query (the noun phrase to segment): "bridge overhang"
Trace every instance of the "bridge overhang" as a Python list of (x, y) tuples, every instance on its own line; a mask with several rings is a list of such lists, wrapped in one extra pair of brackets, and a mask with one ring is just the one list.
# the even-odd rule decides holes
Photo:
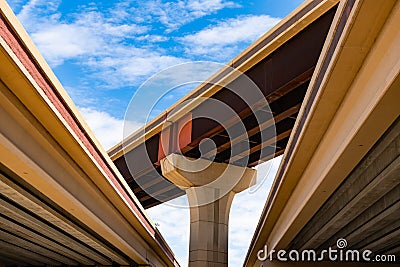
[[(338, 0), (309, 0), (302, 4), (287, 17), (224, 67), (178, 102), (142, 128), (108, 151), (110, 156), (145, 208), (151, 207), (183, 195), (183, 191), (162, 176), (160, 161), (171, 153), (178, 153), (191, 158), (207, 157), (208, 153), (201, 155), (199, 145), (202, 140), (209, 138), (215, 143), (217, 152), (213, 160), (220, 163), (228, 163), (243, 167), (253, 167), (283, 153), (287, 144), (307, 88), (309, 84), (337, 7)], [(235, 117), (221, 118), (221, 122), (207, 118), (209, 110), (213, 110), (213, 100), (226, 105), (237, 113)], [(260, 98), (248, 105), (241, 95), (253, 95), (248, 92), (249, 88), (239, 83), (244, 76), (252, 81), (259, 89)], [(242, 135), (230, 136), (229, 131), (244, 125), (247, 131), (244, 135), (249, 139), (245, 141), (241, 140)], [(258, 122), (257, 117), (259, 113), (268, 113), (272, 114), (269, 120)], [(243, 143), (247, 144), (249, 148), (245, 149)], [(221, 110), (213, 112), (222, 114)], [(262, 135), (271, 137), (265, 139)], [(179, 105), (185, 103), (184, 107)]]
[[(271, 249), (314, 249), (333, 244), (336, 233), (352, 239), (353, 245), (365, 239), (366, 243), (355, 248), (369, 248), (381, 253), (399, 253), (398, 231), (389, 232), (379, 227), (374, 227), (373, 222), (395, 222), (392, 218), (398, 218), (399, 210), (396, 206), (384, 205), (382, 201), (388, 201), (394, 205), (399, 202), (399, 194), (390, 190), (398, 188), (399, 152), (397, 146), (387, 136), (393, 139), (399, 132), (395, 122), (399, 118), (400, 110), (398, 103), (400, 96), (400, 34), (398, 27), (400, 20), (400, 4), (396, 1), (341, 1), (322, 53), (305, 98), (288, 145), (254, 236), (245, 261), (245, 266), (259, 266), (263, 263), (257, 260), (257, 253), (266, 245)], [(362, 178), (354, 177), (367, 167), (384, 174), (363, 173)], [(360, 235), (356, 230), (364, 224), (372, 226), (369, 230)], [(390, 154), (377, 151), (387, 147), (394, 153)], [(378, 242), (366, 241), (372, 234)], [(383, 246), (383, 240), (392, 240)]]
[(2, 0), (0, 5), (0, 200), (0, 262), (7, 264), (28, 265), (116, 265), (152, 264), (158, 266), (179, 266), (172, 253), (109, 157), (96, 140), (65, 91), (36, 48), (6, 2)]

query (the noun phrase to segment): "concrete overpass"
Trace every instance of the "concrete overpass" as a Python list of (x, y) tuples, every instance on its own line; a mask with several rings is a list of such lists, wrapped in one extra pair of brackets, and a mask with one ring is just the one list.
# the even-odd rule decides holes
[[(147, 208), (180, 196), (186, 193), (190, 207), (190, 227), (189, 266), (228, 266), (228, 239), (229, 211), (235, 194), (246, 189), (254, 183), (256, 172), (252, 167), (283, 153), (294, 125), (301, 104), (309, 84), (337, 8), (338, 1), (307, 1), (294, 11), (286, 18), (218, 72), (173, 106), (149, 123), (142, 129), (128, 137), (109, 151), (110, 156), (144, 207)], [(233, 112), (227, 112), (225, 107)], [(204, 139), (209, 144), (204, 145)]]
[[(373, 251), (373, 255), (396, 255), (396, 262), (385, 262), (391, 266), (400, 262), (400, 234), (399, 230), (400, 206), (400, 152), (399, 148), (400, 128), (400, 48), (400, 3), (396, 1), (341, 1), (309, 87), (282, 161), (243, 266), (326, 266), (346, 264), (352, 266), (358, 263), (328, 262), (279, 262), (276, 255), (260, 260), (257, 254), (267, 246), (269, 251), (314, 249), (319, 252), (330, 247), (338, 249), (337, 240), (347, 240), (346, 249), (363, 251), (367, 249)], [(377, 259), (371, 256), (373, 266), (377, 266)]]
[[(237, 82), (240, 78), (227, 66), (187, 96), (184, 100), (207, 98), (223, 102), (237, 112), (238, 118), (222, 117), (227, 128), (208, 120), (194, 119), (213, 107), (206, 102), (195, 101), (179, 110), (166, 122), (167, 117), (179, 103), (146, 125), (145, 134), (137, 133), (109, 151), (111, 158), (102, 150), (69, 98), (5, 2), (1, 1), (0, 28), (0, 96), (1, 100), (0, 171), (0, 257), (6, 265), (75, 265), (178, 266), (172, 253), (141, 206), (150, 207), (187, 193), (191, 204), (191, 221), (190, 266), (226, 266), (229, 208), (235, 194), (251, 185), (254, 174), (252, 167), (277, 155), (285, 154), (245, 261), (245, 266), (293, 265), (277, 261), (257, 262), (257, 253), (267, 245), (271, 250), (313, 248), (320, 250), (327, 246), (333, 246), (339, 237), (347, 239), (350, 247), (358, 249), (368, 248), (379, 254), (399, 254), (399, 169), (398, 162), (399, 110), (400, 8), (398, 1), (308, 0), (254, 44), (230, 62), (229, 66), (246, 74), (262, 91), (262, 103), (269, 102), (270, 110), (256, 100), (245, 105), (231, 93), (245, 91)], [(236, 177), (238, 182), (224, 194), (220, 194), (220, 187), (208, 187), (205, 191), (216, 197), (210, 203), (203, 203), (197, 188), (211, 183), (229, 168), (230, 172), (221, 187), (230, 182), (229, 178)], [(227, 139), (228, 129), (244, 124), (249, 147), (241, 151), (242, 134), (233, 137), (234, 141)], [(210, 150), (200, 151), (200, 142), (209, 137), (216, 145), (216, 153), (210, 156)], [(208, 167), (194, 173), (184, 167), (192, 161)], [(258, 113), (268, 113), (271, 120), (254, 123)], [(126, 161), (135, 163), (130, 170)]]
[(179, 266), (172, 252), (107, 154), (98, 143), (68, 96), (5, 1), (1, 0), (0, 5), (0, 213), (0, 265), (11, 266), (78, 266), (86, 265), (95, 266)]
[[(343, 1), (307, 1), (284, 20), (228, 64), (247, 75), (258, 86), (271, 107), (271, 118), (276, 122), (276, 138), (261, 140), (260, 134), (271, 129), (268, 122), (254, 124), (254, 116), (264, 108), (255, 101), (246, 107), (231, 92), (241, 93), (245, 88), (234, 85), (239, 78), (231, 73), (228, 67), (217, 73), (182, 100), (216, 99), (230, 106), (238, 115), (239, 119), (226, 118), (228, 128), (210, 120), (196, 119), (213, 107), (206, 101), (180, 108), (179, 103), (146, 125), (144, 132), (138, 132), (109, 151), (110, 156), (142, 203), (147, 208), (181, 195), (186, 191), (191, 205), (191, 237), (189, 257), (189, 266), (227, 266), (227, 229), (230, 205), (234, 194), (250, 186), (251, 168), (277, 155), (284, 153), (284, 157), (247, 256), (244, 266), (282, 266), (281, 262), (257, 262), (257, 253), (267, 245), (271, 250), (316, 248), (320, 250), (327, 246), (334, 246), (338, 237), (346, 237), (354, 249), (370, 248), (377, 253), (397, 253), (400, 246), (398, 229), (399, 207), (399, 177), (397, 144), (400, 90), (398, 81), (399, 69), (399, 5), (397, 1)], [(224, 185), (209, 186), (224, 168), (228, 169), (232, 164), (239, 171), (229, 174), (242, 182), (239, 189), (234, 187), (225, 195), (219, 192)], [(245, 124), (249, 147), (235, 154), (236, 137), (229, 136), (228, 129), (240, 123)], [(217, 146), (212, 159), (198, 146), (204, 138), (210, 138)], [(199, 203), (205, 194), (218, 195), (211, 203)], [(193, 171), (208, 160), (212, 160), (205, 171)], [(191, 169), (185, 161), (197, 161)], [(173, 118), (167, 117), (170, 112), (177, 114)], [(195, 192), (202, 187), (210, 191)], [(234, 90), (225, 90), (228, 86)], [(165, 139), (169, 145), (165, 148)]]
[[(182, 195), (185, 192), (163, 177), (160, 162), (168, 154), (179, 153), (187, 157), (211, 159), (215, 162), (232, 164), (238, 166), (253, 167), (283, 153), (294, 125), (299, 110), (316, 65), (335, 12), (338, 1), (326, 0), (318, 0), (305, 2), (277, 25), (234, 59), (207, 81), (199, 86), (173, 106), (147, 124), (144, 129), (134, 133), (125, 140), (108, 151), (111, 158), (144, 207), (148, 208)], [(236, 112), (235, 116), (220, 116), (215, 120), (207, 118), (212, 113), (215, 118), (222, 110), (213, 110), (217, 101), (225, 104)], [(217, 151), (213, 154), (209, 148), (202, 156), (199, 147), (200, 141), (209, 138), (215, 143)], [(243, 86), (241, 80), (244, 76), (248, 77), (257, 87), (258, 92), (251, 91), (248, 85)], [(231, 135), (229, 131), (237, 131), (239, 125), (244, 125), (246, 131)], [(266, 112), (271, 112), (264, 121), (258, 122), (257, 117)], [(181, 109), (180, 104), (193, 100), (187, 107)], [(174, 117), (167, 116), (174, 112)], [(172, 122), (171, 127), (166, 125)], [(198, 99), (211, 99), (203, 101)]]

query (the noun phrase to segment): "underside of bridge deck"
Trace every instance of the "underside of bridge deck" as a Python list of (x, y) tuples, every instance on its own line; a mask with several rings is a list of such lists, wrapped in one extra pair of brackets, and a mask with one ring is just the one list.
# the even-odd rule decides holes
[(122, 176), (81, 117), (76, 107), (29, 37), (6, 1), (0, 0), (0, 179), (0, 266), (135, 266), (139, 265), (166, 266), (179, 266), (172, 252), (125, 182)]
[[(284, 151), (324, 43), (334, 15), (336, 10), (336, 5), (332, 5), (306, 27), (301, 30), (269, 54), (265, 56), (256, 64), (243, 72), (259, 89), (262, 93), (262, 98), (250, 103), (245, 103), (239, 96), (246, 94), (247, 89), (240, 85), (240, 78), (234, 80), (209, 97), (210, 101), (206, 100), (190, 111), (189, 115), (176, 122), (176, 127), (184, 130), (177, 134), (170, 130), (167, 138), (176, 138), (179, 145), (166, 153), (179, 153), (191, 158), (211, 158), (216, 162), (230, 163), (239, 166), (253, 167), (276, 156), (281, 155)], [(184, 192), (161, 176), (160, 161), (166, 155), (160, 152), (160, 144), (165, 134), (160, 132), (146, 139), (145, 143), (121, 154), (122, 145), (109, 151), (111, 157), (144, 207), (148, 208), (182, 195)], [(210, 100), (216, 100), (229, 106), (237, 114), (236, 118), (226, 117), (223, 124), (203, 116), (214, 108)], [(267, 46), (276, 35), (288, 28), (296, 21), (301, 21), (304, 14), (299, 14), (268, 35), (258, 46), (259, 50), (261, 45)], [(216, 153), (212, 153), (211, 149), (200, 152), (199, 143), (206, 138), (212, 139), (216, 147)], [(193, 99), (209, 88), (213, 83), (204, 86), (190, 94), (186, 99)], [(239, 57), (232, 65), (239, 65), (258, 49), (253, 49)], [(270, 112), (273, 118), (267, 121), (260, 122), (256, 119), (262, 113)], [(243, 124), (247, 132), (234, 136), (230, 134), (237, 127)], [(145, 126), (150, 130), (153, 126), (163, 122), (165, 118), (161, 117)], [(140, 136), (134, 135), (123, 143), (133, 142)], [(314, 7), (310, 6), (305, 8), (301, 12), (305, 13)], [(244, 146), (241, 141), (248, 137)], [(263, 101), (269, 105), (259, 104)], [(320, 1), (316, 1), (311, 4), (315, 5)], [(142, 155), (148, 155), (148, 160)], [(220, 76), (226, 75), (223, 71)], [(221, 112), (215, 109), (215, 113)]]
[(129, 265), (134, 263), (122, 253), (98, 234), (89, 230), (78, 222), (73, 220), (67, 212), (53, 203), (48, 199), (44, 198), (42, 194), (28, 185), (20, 178), (4, 166), (0, 164), (0, 248), (0, 263), (7, 265), (39, 266), (48, 265), (58, 266), (63, 265), (78, 266), (82, 264), (87, 265), (102, 265), (111, 266), (116, 263)]
[(361, 1), (347, 0), (340, 3), (324, 49), (316, 70), (316, 77), (312, 81), (294, 131), (282, 160), (245, 260), (244, 266), (281, 266), (285, 264), (258, 257), (260, 250), (267, 245), (269, 250), (298, 251), (314, 251), (324, 263), (318, 263), (323, 267), (326, 261), (337, 261), (326, 265), (342, 264), (352, 266), (345, 257), (339, 260), (322, 256), (330, 249), (357, 256), (366, 251), (372, 255), (349, 261), (382, 262), (398, 264), (400, 244), (399, 224), (400, 212), (400, 149), (400, 107), (397, 102), (400, 96), (399, 34), (400, 6), (398, 1)]
[(400, 145), (400, 116), (396, 121), (374, 146), (336, 190), (290, 244), (289, 249), (303, 250), (312, 248), (320, 251), (329, 247), (334, 247), (338, 239), (346, 237), (347, 249), (353, 249), (361, 251), (368, 249), (379, 255), (386, 255), (395, 254), (400, 257)]

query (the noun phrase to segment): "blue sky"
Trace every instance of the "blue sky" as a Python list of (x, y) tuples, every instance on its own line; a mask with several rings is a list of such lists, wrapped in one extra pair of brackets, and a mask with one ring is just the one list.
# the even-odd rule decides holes
[[(109, 148), (122, 139), (125, 112), (134, 94), (143, 82), (162, 70), (180, 63), (195, 61), (210, 61), (225, 64), (272, 27), (303, 1), (297, 0), (261, 0), (239, 1), (222, 0), (138, 1), (123, 0), (119, 1), (53, 0), (7, 0), (10, 5), (102, 144), (105, 148)], [(279, 159), (260, 167), (259, 179), (266, 178), (264, 184), (257, 190), (242, 193), (237, 196), (232, 207), (229, 258), (231, 266), (240, 266), (243, 260), (264, 203), (276, 169), (279, 163)], [(156, 222), (176, 254), (182, 266), (186, 266), (188, 239), (188, 210), (161, 205), (148, 211)], [(187, 86), (169, 95), (151, 113), (153, 117), (188, 92), (193, 87)], [(140, 127), (145, 122), (138, 118), (133, 127)], [(177, 201), (186, 201), (182, 198)]]

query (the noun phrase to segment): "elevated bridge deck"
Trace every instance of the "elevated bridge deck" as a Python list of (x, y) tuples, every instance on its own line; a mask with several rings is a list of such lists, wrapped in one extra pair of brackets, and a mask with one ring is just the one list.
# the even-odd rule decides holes
[[(312, 76), (337, 7), (337, 1), (307, 1), (281, 22), (223, 68), (206, 82), (202, 84), (172, 107), (146, 125), (144, 129), (133, 134), (108, 152), (110, 156), (144, 207), (148, 208), (182, 195), (183, 191), (161, 176), (160, 161), (169, 153), (179, 153), (191, 158), (203, 157), (218, 162), (223, 162), (241, 166), (253, 167), (283, 153), (287, 143)], [(236, 113), (234, 117), (221, 117), (222, 123), (206, 117), (214, 109), (212, 99), (224, 103)], [(254, 93), (249, 89), (242, 85), (232, 68), (243, 73), (258, 87), (261, 93), (246, 103), (240, 96)], [(215, 143), (216, 152), (207, 151), (201, 155), (199, 147), (200, 142), (208, 137)], [(180, 103), (191, 100), (197, 104), (187, 107), (183, 113), (176, 109)], [(270, 111), (270, 119), (262, 122), (257, 121), (258, 114)], [(244, 124), (246, 132), (233, 136), (229, 133)], [(173, 118), (173, 126), (164, 127), (172, 121), (166, 118), (170, 112), (179, 114)], [(172, 143), (167, 148), (160, 146), (165, 137)], [(198, 98), (209, 99), (199, 103)], [(214, 110), (215, 114), (222, 110)], [(217, 86), (223, 84), (227, 86)], [(163, 131), (163, 127), (168, 129)]]

